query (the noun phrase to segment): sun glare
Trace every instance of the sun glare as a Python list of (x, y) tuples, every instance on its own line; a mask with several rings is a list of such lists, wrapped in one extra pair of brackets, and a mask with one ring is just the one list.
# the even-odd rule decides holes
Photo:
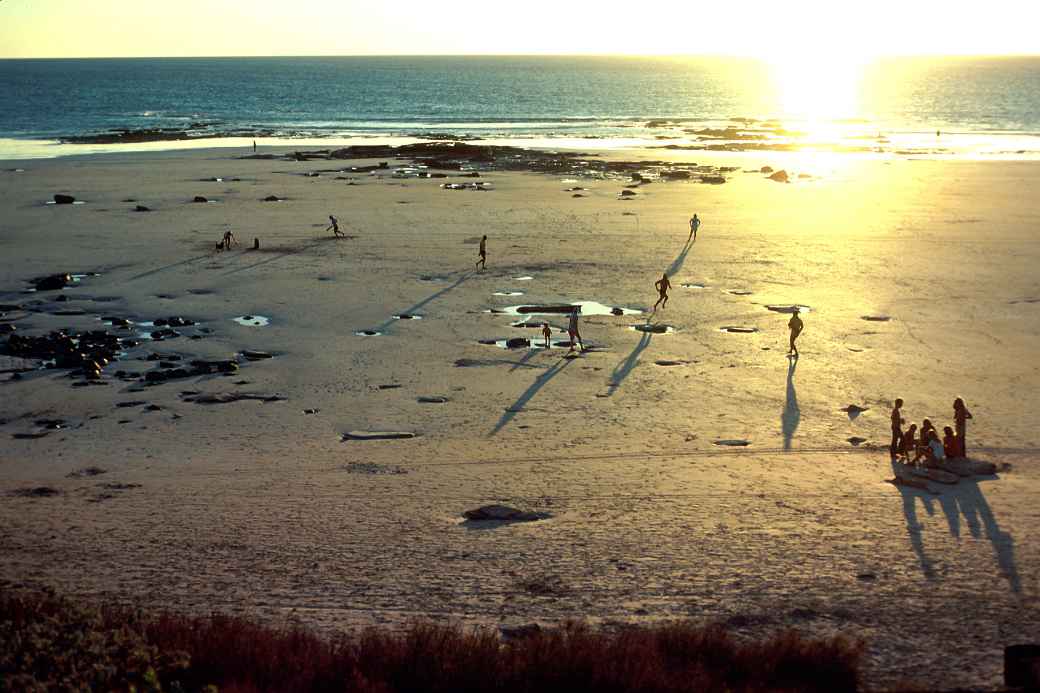
[(860, 91), (866, 60), (845, 56), (830, 55), (825, 58), (814, 56), (796, 56), (770, 60), (770, 69), (782, 118), (798, 120), (813, 128), (823, 128), (837, 120), (857, 117), (861, 114)]

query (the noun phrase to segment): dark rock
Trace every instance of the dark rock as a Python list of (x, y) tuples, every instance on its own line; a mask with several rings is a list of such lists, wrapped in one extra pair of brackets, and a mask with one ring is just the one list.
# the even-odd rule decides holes
[(264, 198), (263, 199), (262, 201), (270, 202), (274, 202), (281, 201), (282, 198), (280, 198), (274, 195), (269, 195)]
[(60, 495), (60, 491), (51, 487), (42, 486), (38, 487), (14, 490), (11, 494), (22, 497), (50, 497)]
[(463, 512), (463, 516), (468, 520), (477, 521), (522, 522), (536, 521), (550, 518), (552, 514), (541, 512), (535, 512), (523, 511), (509, 506), (494, 504)]
[(53, 199), (56, 204), (71, 204), (75, 202), (76, 198), (70, 195), (64, 194), (54, 194)]
[(637, 194), (635, 192), (631, 190), (626, 189), (621, 191), (619, 194), (622, 197), (629, 197), (634, 196)]
[(143, 205), (136, 205), (133, 211), (138, 212), (149, 212), (152, 210), (148, 207)]
[(768, 174), (773, 173), (774, 169), (772, 167), (768, 166), (764, 166), (759, 170), (763, 174)]
[(506, 340), (506, 347), (511, 349), (518, 348), (524, 348), (530, 346), (530, 340), (527, 338), (519, 337), (515, 337)]
[(33, 284), (37, 291), (45, 291), (60, 290), (72, 282), (72, 278), (69, 273), (51, 275), (33, 280)]
[(1017, 644), (1005, 647), (1004, 652), (1004, 683), (1010, 688), (1019, 688), (1031, 691), (1040, 690), (1040, 644)]
[(726, 183), (727, 179), (723, 176), (719, 175), (702, 175), (700, 178), (701, 183), (708, 184), (713, 184), (717, 185)]
[(789, 176), (785, 170), (781, 170), (775, 172), (768, 176), (769, 179), (777, 182), (781, 182), (785, 183), (789, 182)]
[(146, 411), (159, 411), (163, 408), (161, 406), (153, 404), (150, 404), (143, 409)]
[(268, 359), (273, 358), (272, 354), (263, 351), (247, 350), (243, 350), (241, 353), (243, 357), (251, 361)]
[(67, 295), (63, 294), (55, 298), (56, 303), (57, 302), (67, 302), (69, 301), (69, 297)]
[(207, 198), (203, 196), (195, 196), (192, 201), (195, 203), (204, 203), (209, 202)]

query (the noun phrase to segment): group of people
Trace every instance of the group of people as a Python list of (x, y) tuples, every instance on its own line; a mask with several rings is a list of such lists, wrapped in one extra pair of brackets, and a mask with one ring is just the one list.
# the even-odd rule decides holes
[(903, 399), (896, 398), (891, 415), (892, 437), (890, 449), (892, 459), (902, 461), (908, 464), (918, 464), (933, 465), (952, 458), (963, 458), (967, 456), (966, 445), (966, 421), (973, 418), (962, 399), (958, 397), (953, 403), (954, 417), (954, 427), (946, 426), (941, 439), (930, 419), (924, 419), (919, 430), (916, 423), (911, 423), (904, 433), (902, 427), (905, 422), (902, 416)]

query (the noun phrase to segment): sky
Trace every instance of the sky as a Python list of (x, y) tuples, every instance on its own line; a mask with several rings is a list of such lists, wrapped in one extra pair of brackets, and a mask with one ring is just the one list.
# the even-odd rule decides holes
[(651, 0), (469, 0), (13, 0), (0, 0), (0, 58), (303, 55), (627, 54), (738, 55), (783, 60), (860, 60), (885, 55), (967, 55), (1040, 54), (1040, 0), (942, 0), (874, 0), (865, 3), (842, 0)]

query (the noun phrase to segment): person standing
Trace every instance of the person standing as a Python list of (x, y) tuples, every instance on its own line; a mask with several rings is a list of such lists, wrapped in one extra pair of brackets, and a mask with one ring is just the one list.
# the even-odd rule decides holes
[(577, 305), (573, 306), (569, 316), (568, 331), (570, 342), (570, 351), (573, 352), (575, 341), (580, 347), (580, 351), (584, 351), (584, 347), (578, 326), (578, 319), (581, 307)]
[(550, 347), (551, 329), (548, 323), (543, 323), (542, 333), (544, 340), (544, 347), (547, 349), (551, 348)]
[(897, 398), (894, 403), (894, 407), (891, 413), (891, 423), (892, 439), (890, 448), (891, 456), (895, 460), (900, 449), (900, 445), (903, 437), (902, 430), (902, 425), (904, 421), (901, 415), (901, 408), (904, 403), (901, 398)]
[(697, 214), (695, 213), (689, 222), (690, 226), (690, 235), (688, 241), (696, 241), (697, 232), (701, 223), (699, 219)]
[(958, 457), (966, 457), (966, 420), (973, 418), (972, 414), (967, 410), (962, 398), (958, 397), (954, 402), (955, 429), (956, 433), (958, 453)]
[(254, 154), (256, 153), (257, 149), (256, 141), (254, 140), (253, 139), (252, 145)]
[(482, 270), (486, 268), (486, 247), (487, 235), (484, 235), (480, 241), (478, 250), (479, 258), (475, 266), (479, 266)]
[(656, 312), (658, 305), (660, 304), (663, 310), (666, 306), (668, 299), (667, 291), (672, 287), (666, 273), (664, 273), (661, 279), (655, 282), (654, 287), (659, 291), (659, 297), (652, 310)]
[(800, 317), (799, 309), (795, 308), (792, 316), (788, 324), (790, 331), (790, 341), (788, 354), (797, 358), (799, 354), (795, 343), (797, 338), (802, 332), (804, 325)]

